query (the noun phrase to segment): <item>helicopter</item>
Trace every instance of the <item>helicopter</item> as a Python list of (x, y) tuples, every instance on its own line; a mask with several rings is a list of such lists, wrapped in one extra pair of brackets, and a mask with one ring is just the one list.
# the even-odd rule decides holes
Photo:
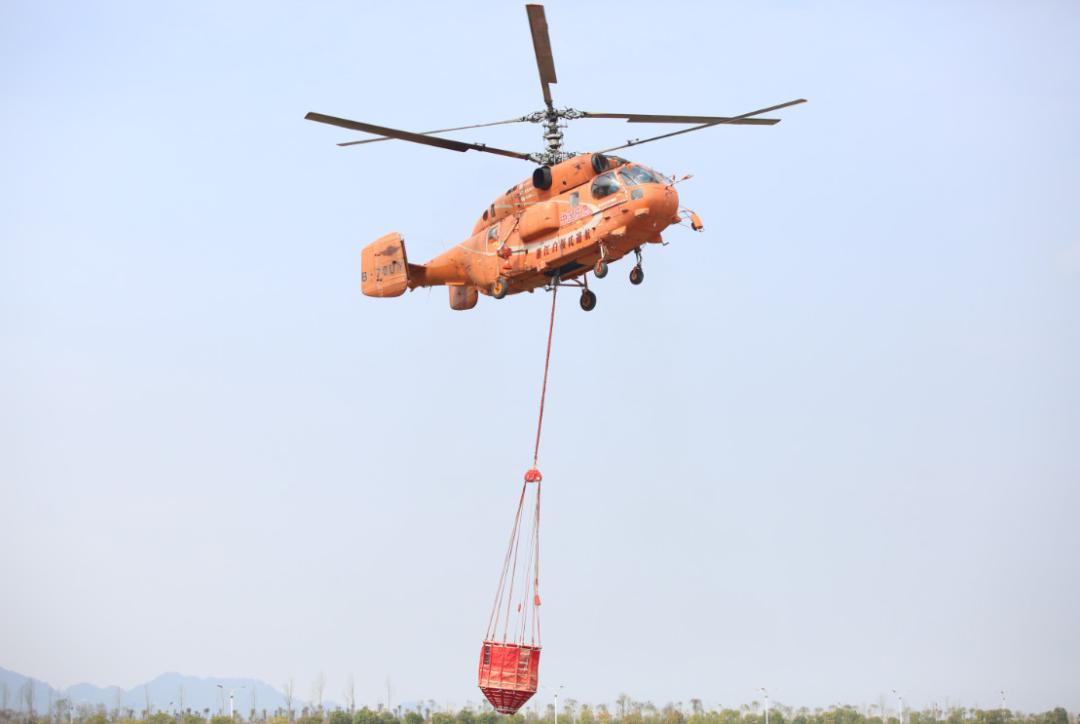
[[(716, 116), (598, 113), (555, 107), (549, 85), (557, 82), (544, 6), (528, 3), (527, 12), (545, 108), (516, 118), (417, 133), (311, 112), (305, 119), (378, 136), (337, 144), (343, 147), (395, 139), (460, 152), (473, 151), (494, 154), (538, 164), (530, 177), (507, 190), (485, 208), (468, 238), (424, 264), (409, 263), (401, 233), (390, 232), (365, 247), (361, 253), (361, 292), (371, 297), (395, 297), (419, 287), (447, 286), (451, 310), (474, 309), (481, 294), (497, 299), (524, 292), (566, 286), (581, 287), (580, 307), (587, 312), (595, 308), (598, 299), (588, 285), (588, 274), (599, 280), (607, 275), (609, 265), (633, 252), (636, 261), (628, 276), (634, 286), (643, 282), (642, 249), (648, 244), (664, 244), (661, 234), (669, 225), (688, 223), (695, 232), (704, 230), (700, 216), (680, 206), (675, 179), (612, 153), (630, 147), (720, 125), (775, 125), (780, 120), (760, 115), (806, 102), (798, 99), (735, 116)], [(630, 123), (681, 123), (691, 126), (586, 154), (564, 151), (562, 122), (581, 119), (623, 119)], [(526, 122), (543, 125), (546, 146), (542, 152), (526, 153), (445, 138), (435, 134)]]

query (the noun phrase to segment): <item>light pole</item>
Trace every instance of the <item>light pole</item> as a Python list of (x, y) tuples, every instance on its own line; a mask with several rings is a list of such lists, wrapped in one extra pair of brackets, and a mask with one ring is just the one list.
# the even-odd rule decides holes
[[(229, 718), (234, 719), (234, 696), (235, 692), (246, 688), (246, 686), (242, 686), (237, 689), (228, 689), (229, 701)], [(223, 713), (223, 702), (225, 690), (224, 686), (221, 683), (217, 684), (217, 688), (221, 689), (222, 704), (219, 710)]]
[(1005, 717), (1007, 711), (1005, 694), (1004, 689), (1000, 691), (1001, 698), (1001, 702), (1002, 716)]
[(760, 689), (763, 693), (764, 697), (765, 717), (765, 724), (768, 724), (769, 720), (769, 709), (768, 694), (765, 688), (761, 687)]
[(543, 688), (552, 691), (554, 699), (554, 724), (558, 724), (558, 703), (559, 693), (565, 686), (560, 684), (556, 687), (541, 686)]
[(898, 723), (903, 724), (903, 700), (901, 695), (899, 695), (896, 689), (892, 689), (892, 693), (897, 696), (898, 704)]
[(234, 695), (236, 691), (245, 689), (247, 686), (242, 686), (237, 689), (229, 689), (229, 715), (230, 719), (234, 719)]

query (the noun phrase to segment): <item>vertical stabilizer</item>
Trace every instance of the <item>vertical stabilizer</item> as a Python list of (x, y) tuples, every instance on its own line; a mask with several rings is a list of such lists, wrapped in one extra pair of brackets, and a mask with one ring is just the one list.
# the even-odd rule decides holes
[(394, 297), (402, 295), (408, 289), (410, 273), (405, 251), (404, 240), (398, 232), (391, 232), (365, 247), (362, 251), (361, 260), (362, 271), (361, 280), (362, 291), (366, 296), (381, 297)]

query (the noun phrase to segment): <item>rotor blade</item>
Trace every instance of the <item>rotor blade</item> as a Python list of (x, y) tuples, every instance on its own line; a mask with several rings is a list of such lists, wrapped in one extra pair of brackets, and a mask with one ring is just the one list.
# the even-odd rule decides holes
[(698, 130), (717, 125), (731, 123), (754, 116), (807, 102), (805, 98), (792, 101), (762, 109), (724, 120), (706, 123), (677, 131), (644, 139), (637, 139), (629, 141), (625, 144), (600, 151), (598, 153), (606, 153), (617, 150)]
[(557, 82), (544, 7), (538, 4), (528, 4), (526, 6), (539, 73), (544, 99), (548, 107), (552, 107), (553, 103), (548, 84)]
[(525, 154), (480, 144), (467, 143), (385, 127), (309, 112), (305, 117), (306, 119), (340, 127), (413, 142), (461, 152), (472, 150), (480, 151), (529, 161), (529, 156)]
[[(501, 121), (469, 125), (460, 127), (441, 129), (437, 129), (420, 133), (422, 135), (428, 135), (448, 132), (507, 124), (525, 122), (523, 118), (518, 118)], [(365, 139), (339, 143), (337, 145), (343, 147), (358, 145), (389, 140), (393, 140), (389, 137), (379, 137), (377, 138)]]
[(635, 114), (601, 113), (584, 112), (583, 118), (616, 119), (625, 119), (631, 123), (692, 123), (696, 124), (717, 123), (730, 123), (738, 125), (776, 125), (781, 119), (742, 118), (736, 119), (726, 117), (679, 115)]

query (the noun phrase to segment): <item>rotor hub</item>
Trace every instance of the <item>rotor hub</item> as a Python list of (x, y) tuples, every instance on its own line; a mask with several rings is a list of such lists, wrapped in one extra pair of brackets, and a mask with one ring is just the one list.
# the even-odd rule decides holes
[(561, 120), (571, 120), (584, 117), (585, 113), (571, 108), (557, 109), (552, 107), (545, 110), (533, 112), (522, 117), (521, 120), (543, 125), (543, 135), (545, 142), (545, 150), (540, 153), (530, 154), (530, 158), (538, 163), (550, 165), (557, 164), (578, 154), (563, 150), (564, 136), (562, 130), (567, 125)]

